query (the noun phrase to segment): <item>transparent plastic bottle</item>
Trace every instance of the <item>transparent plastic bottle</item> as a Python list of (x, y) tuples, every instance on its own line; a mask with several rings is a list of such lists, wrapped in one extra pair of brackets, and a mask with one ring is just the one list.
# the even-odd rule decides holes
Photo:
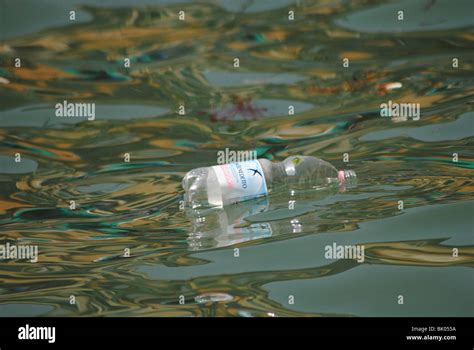
[(182, 186), (185, 191), (184, 200), (186, 206), (192, 208), (219, 207), (275, 193), (288, 192), (292, 195), (298, 192), (338, 185), (342, 190), (355, 184), (357, 174), (352, 170), (343, 170), (339, 171), (329, 163), (321, 159), (310, 156), (291, 156), (280, 162), (272, 162), (266, 159), (261, 159), (193, 169), (183, 177)]

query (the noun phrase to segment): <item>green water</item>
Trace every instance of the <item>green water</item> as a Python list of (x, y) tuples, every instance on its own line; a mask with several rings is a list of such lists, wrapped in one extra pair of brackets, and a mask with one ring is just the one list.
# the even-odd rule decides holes
[[(11, 1), (1, 0), (0, 9), (0, 245), (37, 245), (39, 262), (0, 260), (0, 316), (474, 316), (474, 197), (473, 193), (474, 7), (471, 1), (219, 1)], [(215, 165), (218, 153), (227, 147), (234, 150), (257, 150), (259, 156), (278, 161), (295, 154), (319, 156), (341, 169), (355, 169), (359, 185), (344, 192), (320, 191), (297, 200), (290, 210), (287, 198), (258, 199), (210, 213), (190, 214), (181, 209), (181, 178), (192, 168)], [(380, 104), (390, 101), (420, 103), (420, 120), (380, 117)], [(96, 119), (55, 117), (55, 105), (64, 101), (96, 103)], [(364, 245), (365, 261), (325, 258), (326, 245)], [(403, 9), (405, 21), (397, 21), (396, 12)], [(288, 10), (295, 10), (295, 21), (288, 21)], [(76, 21), (69, 21), (69, 10), (76, 10)], [(131, 68), (124, 68), (123, 57), (130, 57)], [(180, 10), (185, 11), (186, 21), (177, 20)], [(240, 58), (240, 68), (233, 68), (233, 58)], [(16, 58), (21, 56), (21, 68), (13, 67)], [(178, 113), (179, 105), (185, 105), (185, 116)], [(295, 115), (288, 115), (288, 105), (294, 106)], [(76, 201), (76, 210), (70, 210), (70, 200)], [(349, 58), (349, 67), (343, 67), (343, 58)], [(21, 162), (15, 163), (15, 153), (21, 154)], [(130, 154), (130, 162), (124, 162), (124, 153)]]

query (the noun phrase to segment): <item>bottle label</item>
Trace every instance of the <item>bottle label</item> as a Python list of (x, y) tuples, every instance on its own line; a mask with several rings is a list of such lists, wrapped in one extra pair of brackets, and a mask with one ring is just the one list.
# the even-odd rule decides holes
[(267, 186), (262, 168), (258, 160), (250, 160), (252, 161), (239, 162), (215, 166), (212, 167), (217, 177), (221, 191), (223, 204), (230, 204), (258, 197), (267, 195)]

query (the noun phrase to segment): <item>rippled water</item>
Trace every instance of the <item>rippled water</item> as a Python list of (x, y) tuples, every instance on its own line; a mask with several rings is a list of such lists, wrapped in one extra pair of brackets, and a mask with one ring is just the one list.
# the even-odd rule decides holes
[[(38, 245), (39, 262), (4, 260), (0, 262), (0, 316), (68, 315), (145, 316), (304, 316), (308, 315), (373, 316), (470, 316), (474, 314), (473, 150), (474, 42), (473, 4), (469, 1), (263, 1), (84, 1), (16, 1), (0, 1), (2, 14), (0, 56), (0, 243)], [(259, 199), (197, 216), (181, 210), (181, 179), (189, 169), (216, 164), (216, 152), (228, 147), (237, 150), (257, 149), (258, 155), (276, 161), (295, 154), (319, 156), (339, 168), (356, 170), (359, 186), (343, 193), (319, 192), (315, 197), (298, 200), (291, 211), (285, 198)], [(421, 103), (421, 119), (380, 118), (380, 104), (390, 101)], [(96, 120), (56, 117), (54, 105), (63, 101), (96, 103)], [(324, 246), (359, 244), (365, 246), (365, 261), (325, 259)], [(401, 23), (393, 13), (404, 9), (406, 19)], [(76, 22), (69, 21), (68, 12), (76, 9)], [(288, 9), (295, 10), (295, 21), (288, 21)], [(131, 68), (123, 67), (123, 57), (130, 57)], [(183, 9), (187, 20), (179, 21), (176, 14)], [(21, 68), (14, 68), (14, 58), (21, 57)], [(240, 68), (233, 68), (233, 58), (240, 58)], [(178, 115), (179, 104), (185, 106), (185, 115)], [(294, 106), (295, 115), (288, 115), (288, 105)], [(349, 58), (349, 68), (343, 68), (343, 58)], [(404, 305), (397, 304), (399, 294), (404, 296)], [(15, 163), (15, 153), (21, 153), (21, 162)], [(70, 210), (70, 200), (76, 201), (76, 210)], [(124, 162), (124, 153), (130, 153), (130, 162)], [(459, 249), (459, 257), (453, 257), (453, 248)], [(350, 162), (342, 162), (346, 152)]]

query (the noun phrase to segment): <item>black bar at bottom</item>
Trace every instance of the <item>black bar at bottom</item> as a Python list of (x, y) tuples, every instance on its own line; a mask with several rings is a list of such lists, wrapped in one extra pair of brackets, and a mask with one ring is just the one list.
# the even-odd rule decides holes
[[(69, 345), (77, 345), (88, 346), (101, 338), (109, 344), (124, 344), (130, 342), (159, 340), (164, 336), (172, 336), (181, 338), (187, 336), (273, 336), (310, 336), (337, 344), (355, 340), (363, 340), (366, 345), (373, 343), (379, 345), (386, 343), (417, 347), (421, 346), (455, 348), (462, 344), (464, 348), (474, 349), (474, 318), (99, 318), (0, 318), (0, 350), (34, 347), (59, 348)], [(55, 327), (53, 344), (51, 333), (43, 327)], [(19, 339), (20, 332), (27, 339)], [(31, 339), (41, 336), (45, 339)]]

